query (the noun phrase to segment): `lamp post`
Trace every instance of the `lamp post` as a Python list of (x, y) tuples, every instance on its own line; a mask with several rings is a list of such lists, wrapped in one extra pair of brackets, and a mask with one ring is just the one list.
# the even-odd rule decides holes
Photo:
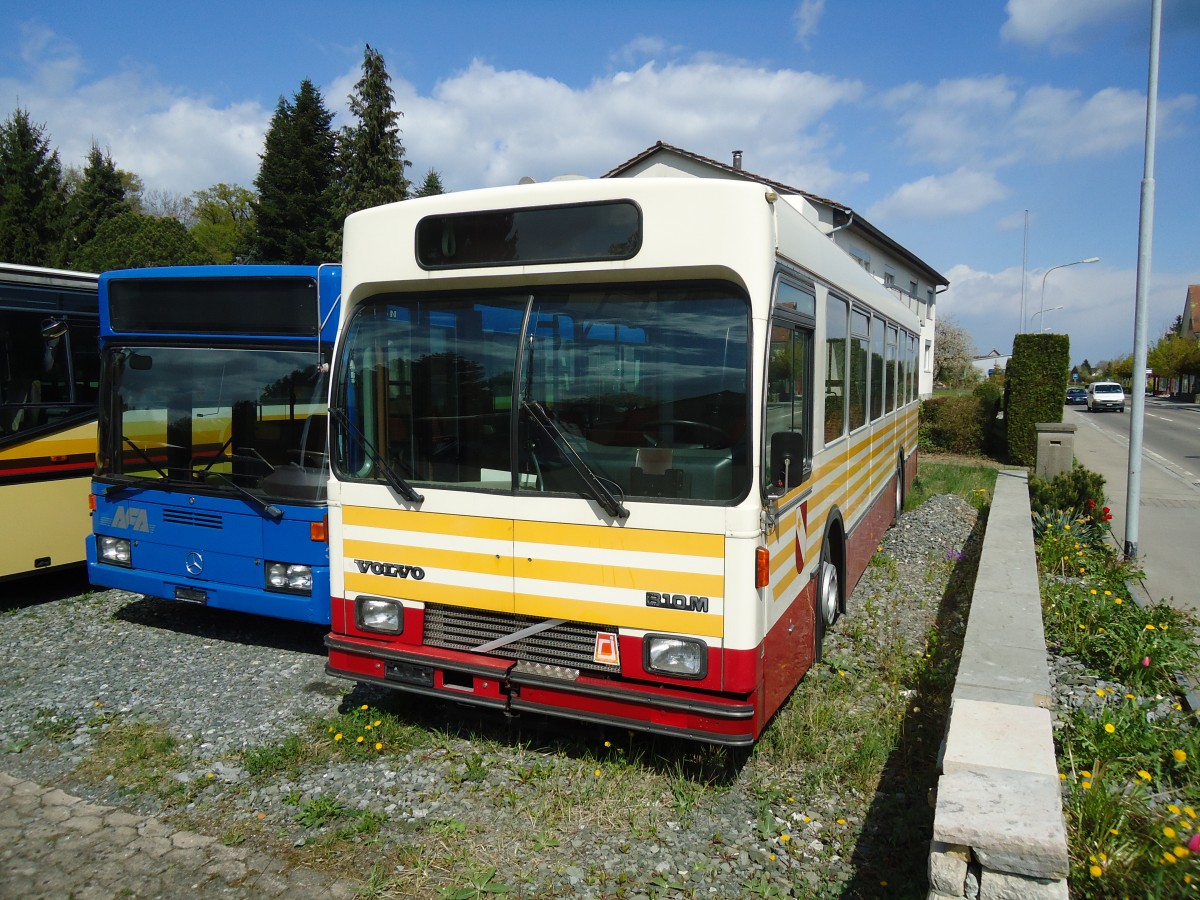
[[(1043, 314), (1044, 312), (1049, 311), (1061, 310), (1065, 308), (1062, 304), (1058, 306), (1055, 306), (1048, 309), (1041, 309), (1033, 314), (1031, 317), (1031, 323), (1033, 318), (1035, 318)], [(1044, 326), (1044, 319), (1042, 323)]]
[(1043, 277), (1041, 292), (1041, 296), (1039, 313), (1044, 311), (1044, 296), (1046, 280), (1049, 274), (1056, 269), (1082, 264), (1094, 263), (1100, 261), (1100, 257), (1089, 257), (1089, 258), (1050, 267), (1045, 273)]

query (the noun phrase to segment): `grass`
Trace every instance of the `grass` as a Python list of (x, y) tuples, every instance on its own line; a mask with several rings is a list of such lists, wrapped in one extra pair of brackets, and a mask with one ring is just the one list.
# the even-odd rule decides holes
[(1060, 654), (1074, 658), (1106, 682), (1122, 684), (1124, 690), (1097, 689), (1089, 704), (1070, 715), (1056, 735), (1071, 863), (1071, 896), (1085, 900), (1115, 897), (1184, 897), (1200, 891), (1200, 825), (1195, 808), (1200, 802), (1200, 733), (1195, 712), (1187, 710), (1176, 676), (1194, 671), (1199, 647), (1196, 618), (1165, 604), (1139, 606), (1127, 592), (1128, 580), (1139, 575), (1113, 550), (1104, 522), (1075, 510), (1046, 510), (1034, 522), (1047, 640)]

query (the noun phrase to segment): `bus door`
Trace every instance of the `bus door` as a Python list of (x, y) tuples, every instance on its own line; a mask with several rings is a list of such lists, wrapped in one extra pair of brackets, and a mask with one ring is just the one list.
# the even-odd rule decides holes
[(777, 283), (775, 312), (771, 322), (767, 362), (763, 449), (764, 492), (768, 506), (767, 546), (770, 562), (770, 574), (762, 630), (771, 646), (767, 648), (764, 684), (769, 709), (782, 700), (813, 662), (817, 631), (810, 582), (820, 541), (809, 537), (809, 509), (813, 496), (812, 470), (814, 294), (782, 279)]

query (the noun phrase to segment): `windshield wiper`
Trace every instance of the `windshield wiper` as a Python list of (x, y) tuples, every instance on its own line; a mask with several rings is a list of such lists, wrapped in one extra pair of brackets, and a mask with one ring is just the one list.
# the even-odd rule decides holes
[(344, 410), (334, 407), (330, 407), (329, 412), (347, 431), (359, 444), (366, 452), (389, 486), (404, 498), (415, 503), (422, 503), (425, 499), (423, 495), (419, 493), (407, 482), (393, 471), (374, 446), (349, 419)]
[(169, 477), (167, 473), (155, 463), (142, 447), (138, 445), (128, 437), (122, 434), (122, 438), (123, 442), (136, 451), (142, 458), (147, 463), (165, 480)]
[(611, 517), (618, 518), (627, 518), (629, 513), (618, 498), (609, 490), (573, 447), (561, 430), (539, 402), (533, 401), (523, 401), (522, 405), (553, 442), (564, 451), (564, 456), (586, 485), (588, 492)]
[(202, 476), (205, 483), (214, 482), (223, 487), (229, 488), (247, 499), (273, 521), (279, 521), (283, 516), (282, 510), (240, 486), (222, 473), (214, 472), (207, 472)]

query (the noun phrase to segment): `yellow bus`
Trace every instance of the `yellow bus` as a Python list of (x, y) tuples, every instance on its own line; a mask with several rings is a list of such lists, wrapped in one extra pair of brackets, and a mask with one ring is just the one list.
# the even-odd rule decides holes
[(917, 318), (825, 234), (805, 210), (760, 185), (718, 179), (648, 178), (557, 181), (447, 194), (360, 211), (345, 221), (342, 318), (331, 389), (330, 541), (332, 608), (328, 672), (349, 679), (503, 711), (546, 714), (730, 745), (750, 745), (821, 653), (823, 635), (840, 614), (882, 534), (898, 514), (917, 465)]
[(0, 264), (0, 510), (0, 580), (84, 562), (85, 540), (91, 530), (87, 495), (95, 462), (99, 367), (97, 275), (13, 264)]

